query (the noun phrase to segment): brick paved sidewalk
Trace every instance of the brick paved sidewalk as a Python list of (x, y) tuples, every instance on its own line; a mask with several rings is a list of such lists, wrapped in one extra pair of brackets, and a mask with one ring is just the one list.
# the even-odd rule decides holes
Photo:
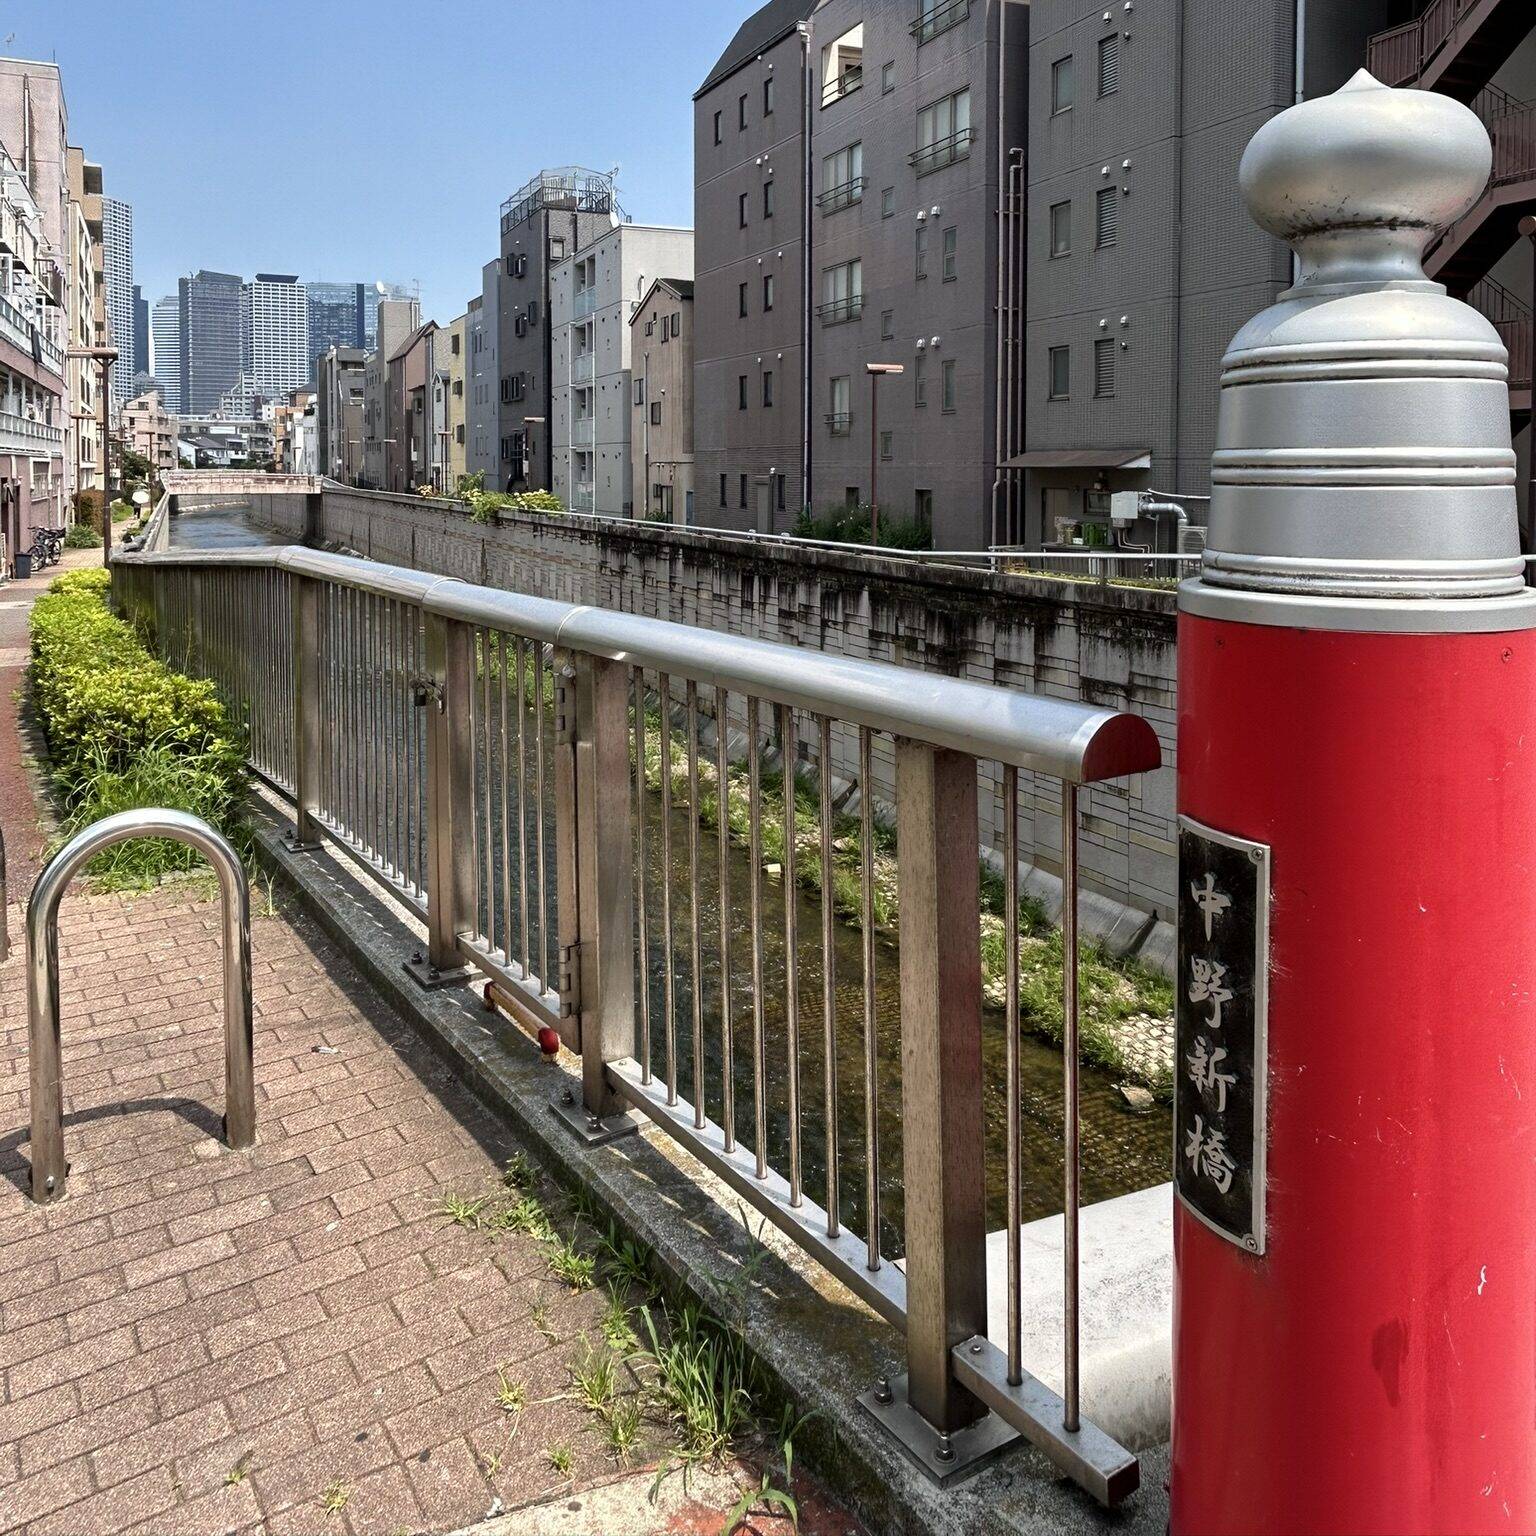
[[(241, 1531), (284, 1533), (450, 1531), (542, 1496), (560, 1495), (566, 1531), (582, 1528), (568, 1490), (614, 1479), (620, 1468), (569, 1391), (570, 1371), (607, 1304), (600, 1290), (574, 1294), (551, 1275), (546, 1248), (525, 1234), (467, 1231), (439, 1214), (445, 1192), (490, 1188), (516, 1149), (509, 1135), (469, 1098), (306, 920), (286, 913), (258, 918), (254, 930), (258, 1146), (237, 1154), (217, 1140), (223, 1092), (216, 904), (184, 888), (139, 898), (72, 896), (65, 904), (61, 941), (68, 1199), (44, 1210), (28, 1199), (24, 977), (20, 954), (0, 970), (0, 1525), (40, 1536)], [(647, 1515), (648, 1475), (631, 1479), (628, 1529), (719, 1530), (724, 1507), (718, 1479), (710, 1508), (671, 1495)], [(808, 1528), (841, 1533), (852, 1524), (834, 1510), (812, 1518)], [(504, 1379), (527, 1396), (519, 1414), (497, 1401)], [(502, 1530), (554, 1529), (530, 1518)]]

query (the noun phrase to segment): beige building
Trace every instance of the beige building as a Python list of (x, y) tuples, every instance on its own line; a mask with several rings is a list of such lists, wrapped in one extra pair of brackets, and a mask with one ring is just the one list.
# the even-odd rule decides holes
[(656, 278), (629, 320), (631, 332), (631, 442), (634, 515), (682, 523), (694, 522), (693, 353), (693, 280), (678, 278)]
[(313, 391), (299, 389), (291, 391), (272, 408), (272, 420), (274, 447), (273, 456), (277, 471), (281, 473), (298, 473), (300, 421), (314, 405), (316, 397)]
[[(66, 151), (68, 198), (66, 213), (69, 352), (103, 345), (106, 331), (103, 229), (102, 167), (86, 160), (82, 149), (70, 145)], [(68, 363), (69, 400), (66, 439), (66, 479), (71, 491), (99, 489), (105, 460), (99, 414), (100, 366), (88, 358), (72, 357)]]
[(176, 420), (166, 412), (160, 390), (153, 389), (126, 402), (122, 408), (121, 425), (122, 438), (127, 448), (146, 458), (157, 474), (178, 467), (178, 429)]
[(452, 494), (466, 471), (467, 408), (465, 400), (467, 312), (436, 330), (432, 337), (434, 381), (433, 392), (437, 439), (431, 467), (433, 484)]

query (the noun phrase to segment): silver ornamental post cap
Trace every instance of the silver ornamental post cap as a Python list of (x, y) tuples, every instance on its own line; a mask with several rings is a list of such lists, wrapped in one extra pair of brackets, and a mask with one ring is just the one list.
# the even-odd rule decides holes
[(1468, 107), (1429, 91), (1386, 89), (1363, 69), (1337, 93), (1289, 107), (1256, 132), (1241, 161), (1240, 184), (1255, 222), (1295, 247), (1299, 269), (1295, 284), (1238, 332), (1223, 361), (1210, 519), (1201, 577), (1184, 587), (1183, 607), (1262, 622), (1398, 629), (1502, 627), (1497, 611), (1529, 601), (1520, 549), (1507, 394), (1507, 355), (1491, 323), (1424, 276), (1422, 256), (1437, 234), (1473, 206), (1487, 182), (1492, 156), (1487, 131)]

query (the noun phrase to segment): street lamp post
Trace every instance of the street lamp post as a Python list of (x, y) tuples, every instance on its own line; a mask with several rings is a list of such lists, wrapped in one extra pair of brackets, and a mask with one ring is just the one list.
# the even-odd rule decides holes
[(100, 369), (98, 415), (102, 447), (102, 522), (104, 563), (110, 563), (112, 548), (112, 529), (111, 516), (112, 494), (109, 436), (109, 404), (110, 372), (119, 355), (115, 348), (103, 346), (69, 349), (68, 357), (95, 361)]
[(904, 365), (885, 363), (866, 363), (866, 370), (871, 380), (871, 432), (870, 443), (871, 465), (870, 492), (870, 536), (872, 544), (879, 545), (879, 507), (877, 491), (878, 435), (878, 385), (881, 375), (899, 375), (904, 373)]

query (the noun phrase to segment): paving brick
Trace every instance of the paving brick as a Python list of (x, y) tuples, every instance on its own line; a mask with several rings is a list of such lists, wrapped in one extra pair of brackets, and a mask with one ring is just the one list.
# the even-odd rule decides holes
[(176, 1504), (177, 1498), (168, 1467), (158, 1466), (134, 1478), (35, 1521), (29, 1528), (29, 1536), (84, 1536), (88, 1533), (109, 1531), (145, 1522)]
[(221, 1402), (211, 1402), (116, 1437), (92, 1455), (92, 1467), (98, 1487), (109, 1488), (156, 1466), (167, 1465), (174, 1459), (225, 1437), (232, 1428), (227, 1407)]
[(16, 1531), (62, 1507), (76, 1505), (94, 1492), (87, 1457), (78, 1457), (31, 1476), (23, 1476), (19, 1481), (0, 1492), (0, 1530)]
[(9, 1372), (7, 1383), (9, 1395), (13, 1402), (31, 1393), (93, 1373), (106, 1364), (126, 1359), (136, 1352), (137, 1345), (131, 1328), (121, 1327), (83, 1341), (71, 1343), (22, 1363)]
[(147, 1428), (157, 1422), (158, 1412), (153, 1393), (146, 1390), (111, 1403), (98, 1405), (87, 1411), (76, 1411), (60, 1422), (28, 1434), (19, 1442), (22, 1475), (29, 1475), (86, 1453)]

